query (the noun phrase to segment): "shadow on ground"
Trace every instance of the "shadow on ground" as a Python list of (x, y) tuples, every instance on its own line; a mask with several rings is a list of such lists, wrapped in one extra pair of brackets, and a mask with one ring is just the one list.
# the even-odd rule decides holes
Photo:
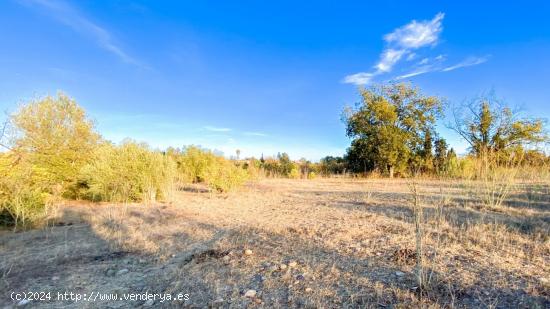
[[(142, 293), (154, 293), (189, 294), (189, 300), (154, 302), (154, 306), (167, 308), (187, 306), (287, 308), (342, 307), (390, 307), (394, 305), (417, 306), (423, 303), (443, 306), (486, 307), (492, 305), (502, 308), (534, 307), (547, 308), (550, 304), (547, 292), (538, 290), (527, 292), (527, 285), (521, 276), (501, 269), (488, 269), (473, 265), (471, 270), (480, 275), (474, 283), (465, 284), (451, 275), (433, 272), (434, 283), (421, 300), (418, 295), (411, 267), (394, 263), (391, 258), (396, 248), (382, 248), (379, 255), (367, 254), (360, 250), (345, 253), (325, 245), (322, 238), (310, 236), (295, 229), (277, 233), (258, 227), (222, 227), (213, 222), (203, 222), (180, 213), (174, 208), (159, 207), (145, 208), (134, 207), (128, 210), (123, 221), (105, 214), (100, 221), (89, 221), (89, 212), (67, 208), (58, 220), (63, 223), (40, 230), (1, 235), (2, 245), (0, 270), (2, 297), (0, 305), (12, 305), (9, 295), (12, 291), (38, 291), (86, 293), (94, 292), (107, 294)], [(127, 308), (144, 305), (145, 301), (108, 301), (82, 302), (49, 300), (32, 302), (35, 307), (64, 306), (68, 308), (96, 307)], [(173, 225), (175, 230), (168, 235), (159, 235), (155, 232), (139, 234), (143, 242), (161, 242), (163, 249), (156, 253), (140, 250), (140, 244), (128, 244), (128, 240), (136, 241), (137, 229), (149, 230), (162, 225)], [(497, 276), (519, 281), (526, 289), (506, 289), (484, 279)], [(401, 206), (387, 206), (387, 210), (377, 207), (367, 209), (397, 218), (408, 216), (409, 209)], [(244, 293), (249, 290), (256, 290), (255, 297), (245, 297)], [(254, 250), (250, 256), (243, 254), (245, 247)], [(452, 210), (463, 216), (472, 216), (472, 213), (460, 214), (461, 210)], [(341, 207), (353, 207), (340, 201)], [(292, 261), (296, 261), (296, 266), (290, 267)], [(288, 265), (282, 270), (280, 264)]]

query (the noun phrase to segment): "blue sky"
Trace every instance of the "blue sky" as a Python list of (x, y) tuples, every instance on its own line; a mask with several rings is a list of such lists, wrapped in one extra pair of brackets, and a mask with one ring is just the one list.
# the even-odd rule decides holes
[[(489, 90), (531, 115), (550, 117), (550, 103), (550, 5), (547, 1), (496, 2), (470, 1), (239, 1), (115, 1), (8, 0), (0, 2), (0, 109), (10, 112), (20, 103), (32, 98), (62, 90), (77, 100), (96, 121), (100, 134), (115, 142), (129, 136), (159, 148), (192, 144), (220, 150), (230, 156), (239, 148), (244, 156), (272, 155), (286, 150), (294, 160), (303, 157), (315, 160), (328, 154), (341, 155), (349, 145), (340, 116), (343, 107), (357, 102), (357, 86), (396, 80), (411, 81), (427, 94), (438, 95), (455, 104)], [(467, 146), (443, 126), (444, 120), (438, 126), (443, 136), (461, 153)]]

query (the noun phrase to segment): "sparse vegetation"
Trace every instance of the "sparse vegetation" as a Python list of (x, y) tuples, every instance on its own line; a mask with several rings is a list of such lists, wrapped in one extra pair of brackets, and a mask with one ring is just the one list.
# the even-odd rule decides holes
[(72, 99), (60, 92), (56, 97), (48, 96), (30, 102), (20, 107), (3, 126), (0, 145), (6, 150), (0, 157), (0, 218), (2, 225), (29, 226), (39, 223), (47, 214), (48, 207), (54, 205), (62, 199), (87, 199), (93, 201), (124, 202), (142, 202), (148, 204), (157, 201), (170, 201), (178, 184), (203, 182), (217, 191), (227, 192), (241, 186), (248, 178), (248, 171), (230, 161), (209, 151), (190, 146), (183, 152), (163, 152), (151, 149), (147, 145), (128, 140), (119, 145), (104, 141), (94, 128), (94, 123), (87, 116), (84, 110)]
[[(509, 109), (493, 107), (484, 101), (456, 120), (456, 128), (471, 144), (470, 154), (460, 157), (435, 130), (435, 121), (441, 114), (441, 99), (420, 94), (420, 90), (403, 83), (363, 90), (361, 104), (346, 115), (347, 135), (353, 139), (345, 157), (327, 156), (319, 161), (293, 160), (284, 152), (273, 157), (243, 158), (239, 149), (231, 159), (197, 145), (159, 150), (128, 139), (117, 145), (105, 140), (95, 131), (93, 123), (75, 101), (62, 94), (30, 102), (14, 113), (0, 133), (3, 151), (0, 155), (0, 225), (28, 228), (49, 220), (51, 228), (39, 230), (34, 237), (45, 240), (44, 247), (17, 247), (26, 234), (10, 233), (0, 255), (0, 287), (12, 284), (40, 288), (43, 281), (32, 281), (26, 269), (39, 264), (38, 276), (44, 276), (70, 260), (90, 260), (86, 269), (91, 286), (102, 292), (124, 285), (169, 293), (186, 289), (194, 294), (191, 302), (177, 305), (296, 307), (427, 307), (431, 308), (478, 307), (548, 307), (549, 210), (550, 158), (534, 146), (547, 140), (542, 120), (517, 118)], [(244, 186), (251, 178), (257, 182), (234, 194), (222, 194)], [(61, 271), (65, 284), (73, 286), (77, 280)], [(191, 275), (199, 281), (198, 286), (185, 279)], [(98, 284), (103, 276), (111, 277), (107, 284)], [(83, 253), (94, 250), (92, 259)], [(70, 228), (76, 222), (80, 229)]]
[(180, 151), (175, 151), (171, 152), (171, 157), (177, 162), (179, 179), (184, 183), (204, 183), (216, 190), (222, 192), (228, 192), (242, 185), (249, 177), (248, 171), (242, 167), (237, 165), (233, 162), (215, 154), (211, 151), (194, 146), (189, 146)]

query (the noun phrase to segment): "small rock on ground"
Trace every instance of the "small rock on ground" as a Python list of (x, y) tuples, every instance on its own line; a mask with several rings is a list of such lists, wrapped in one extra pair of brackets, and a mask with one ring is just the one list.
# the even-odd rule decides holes
[(247, 290), (245, 294), (243, 295), (248, 298), (252, 298), (255, 297), (257, 292), (254, 290)]
[(20, 300), (17, 304), (16, 307), (23, 307), (29, 304), (30, 304), (31, 301), (27, 299), (22, 299), (24, 300)]

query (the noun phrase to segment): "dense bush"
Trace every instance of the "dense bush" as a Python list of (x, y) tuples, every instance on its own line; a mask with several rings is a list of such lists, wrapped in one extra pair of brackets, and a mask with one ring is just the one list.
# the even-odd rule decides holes
[(21, 106), (11, 118), (14, 131), (13, 138), (12, 152), (23, 158), (38, 171), (43, 181), (48, 183), (51, 188), (56, 187), (57, 192), (49, 193), (66, 193), (75, 183), (81, 168), (89, 162), (99, 139), (99, 135), (95, 131), (93, 122), (87, 117), (85, 112), (75, 101), (61, 93), (56, 97), (48, 96), (42, 99), (33, 101), (28, 104)]
[(120, 146), (115, 146), (109, 143), (105, 143), (96, 150), (93, 162), (83, 167), (78, 183), (78, 196), (96, 201), (131, 202), (153, 202), (157, 200), (167, 200), (171, 197), (176, 177), (176, 164), (170, 157), (156, 151), (152, 151), (147, 145), (125, 140)]
[(302, 166), (298, 163), (292, 161), (287, 153), (279, 153), (276, 158), (271, 158), (261, 159), (261, 167), (263, 170), (265, 175), (269, 177), (281, 177), (297, 179), (301, 177), (302, 173)]
[(319, 173), (325, 176), (335, 175), (340, 174), (345, 174), (348, 167), (346, 158), (329, 156), (326, 156), (319, 161), (318, 167)]
[(52, 200), (52, 195), (48, 193), (47, 186), (43, 183), (38, 175), (39, 172), (32, 165), (27, 162), (20, 161), (14, 164), (14, 158), (6, 154), (0, 155), (0, 225), (11, 226), (29, 226), (38, 221), (45, 215), (46, 207)]
[(226, 159), (222, 156), (215, 154), (211, 151), (194, 146), (190, 146), (185, 148), (182, 152), (172, 154), (178, 166), (178, 174), (181, 181), (185, 183), (204, 183), (216, 190), (222, 192), (226, 192), (232, 190), (237, 187), (242, 185), (249, 177), (247, 170)]
[(3, 223), (28, 226), (46, 214), (47, 206), (63, 196), (71, 195), (81, 168), (89, 162), (99, 136), (94, 130), (93, 122), (88, 119), (83, 109), (74, 100), (60, 93), (57, 97), (48, 96), (20, 107), (8, 120), (2, 130), (1, 139), (1, 146), (8, 151), (2, 154), (0, 162), (0, 211)]

